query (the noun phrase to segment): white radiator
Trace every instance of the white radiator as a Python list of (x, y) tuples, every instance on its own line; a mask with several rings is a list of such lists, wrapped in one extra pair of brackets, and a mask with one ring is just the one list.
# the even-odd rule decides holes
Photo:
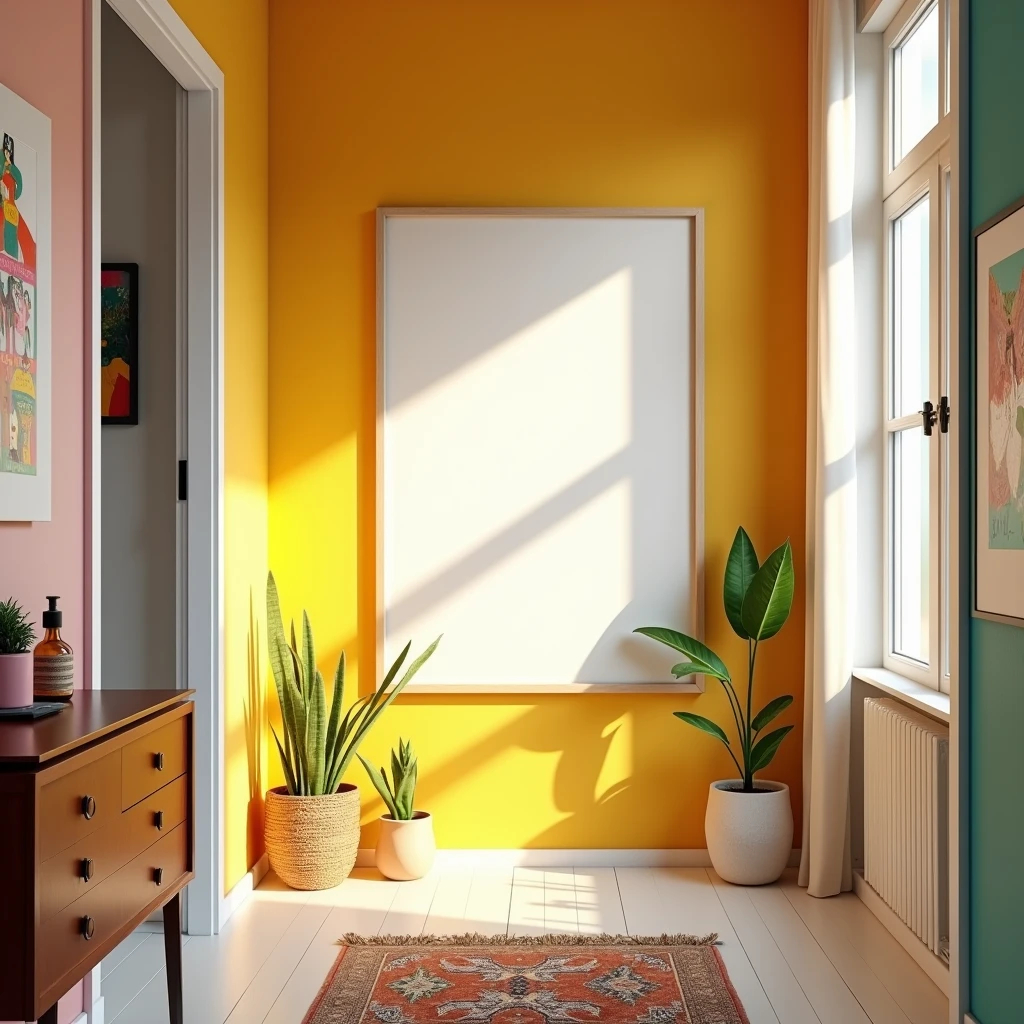
[(936, 956), (948, 957), (948, 728), (890, 698), (867, 698), (864, 702), (864, 807), (865, 853), (864, 879)]

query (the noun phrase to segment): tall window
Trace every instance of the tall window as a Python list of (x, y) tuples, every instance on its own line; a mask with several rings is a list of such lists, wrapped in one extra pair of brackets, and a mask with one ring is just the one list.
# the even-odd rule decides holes
[(887, 236), (886, 481), (887, 522), (885, 667), (948, 693), (948, 497), (949, 253), (949, 203), (948, 0), (908, 0), (886, 33), (886, 161), (883, 170), (884, 212)]

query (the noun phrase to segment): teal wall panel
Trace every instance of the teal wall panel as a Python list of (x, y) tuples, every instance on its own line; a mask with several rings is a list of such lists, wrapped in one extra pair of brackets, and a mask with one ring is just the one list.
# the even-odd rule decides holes
[[(970, 1005), (981, 1024), (1020, 1024), (1024, 1019), (1024, 781), (1021, 753), (1024, 749), (1024, 629), (971, 618), (969, 697), (970, 733)], [(1024, 0), (966, 0), (969, 17), (969, 175), (971, 228), (977, 227), (1024, 194)], [(972, 571), (974, 562), (973, 531), (965, 539)], [(973, 330), (965, 334), (965, 343), (974, 348)]]

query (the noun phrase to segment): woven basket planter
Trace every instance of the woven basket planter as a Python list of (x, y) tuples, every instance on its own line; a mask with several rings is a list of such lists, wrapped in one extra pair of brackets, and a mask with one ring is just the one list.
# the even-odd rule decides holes
[(286, 787), (278, 787), (267, 792), (265, 812), (265, 842), (270, 865), (288, 886), (301, 890), (322, 890), (339, 885), (350, 873), (355, 865), (360, 835), (360, 801), (358, 787), (344, 783), (335, 794), (320, 796), (290, 796)]

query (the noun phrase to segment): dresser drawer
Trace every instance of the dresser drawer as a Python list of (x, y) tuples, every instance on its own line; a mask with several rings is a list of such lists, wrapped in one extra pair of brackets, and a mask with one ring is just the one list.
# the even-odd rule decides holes
[(188, 762), (188, 728), (189, 716), (184, 716), (126, 745), (122, 750), (121, 809), (128, 809), (185, 772)]
[(179, 777), (123, 813), (125, 846), (130, 851), (125, 859), (131, 859), (168, 834), (186, 819), (188, 806), (190, 775), (186, 774)]
[(67, 849), (86, 836), (118, 820), (122, 809), (121, 751), (117, 750), (44, 786), (40, 791), (39, 818), (39, 858), (44, 861)]
[(133, 852), (125, 841), (125, 815), (119, 815), (118, 820), (92, 833), (39, 866), (39, 895), (41, 920), (47, 920), (85, 894), (94, 890), (107, 878), (129, 861), (139, 850)]
[(120, 870), (115, 877), (133, 915), (162, 896), (164, 891), (172, 887), (188, 870), (188, 826), (182, 823)]
[[(187, 869), (188, 826), (182, 824), (126, 865), (40, 926), (38, 952), (41, 990), (47, 990), (73, 972), (74, 981), (82, 972), (78, 966), (133, 918), (160, 896), (162, 890), (180, 879)], [(91, 937), (87, 938), (83, 931), (87, 926)]]

